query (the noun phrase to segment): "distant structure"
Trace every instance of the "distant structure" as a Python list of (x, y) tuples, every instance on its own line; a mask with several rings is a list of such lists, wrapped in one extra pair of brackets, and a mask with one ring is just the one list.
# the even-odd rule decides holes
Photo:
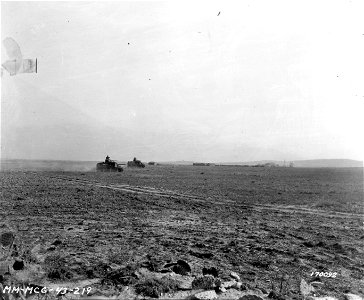
[(209, 166), (212, 164), (208, 163), (193, 163), (193, 166)]
[(275, 163), (269, 162), (271, 163), (260, 164), (252, 165), (252, 167), (278, 167), (279, 165)]
[(263, 165), (266, 167), (276, 167), (280, 166), (276, 163), (267, 163)]
[(294, 167), (294, 163), (292, 162), (290, 162), (289, 165), (289, 167)]
[(152, 162), (148, 162), (148, 165), (155, 165), (155, 162), (151, 161)]

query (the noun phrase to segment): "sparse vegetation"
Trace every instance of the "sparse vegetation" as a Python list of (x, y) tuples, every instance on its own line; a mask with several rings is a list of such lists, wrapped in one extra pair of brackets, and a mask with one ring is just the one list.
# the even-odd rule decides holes
[(137, 264), (131, 264), (121, 268), (115, 270), (111, 270), (106, 273), (103, 277), (102, 282), (103, 284), (107, 284), (115, 286), (124, 285), (128, 285), (133, 284), (135, 283), (137, 278), (138, 278), (137, 269), (138, 271), (139, 265)]
[(47, 277), (50, 279), (57, 280), (63, 280), (70, 279), (74, 276), (73, 275), (70, 268), (68, 266), (66, 257), (60, 253), (54, 253), (56, 254), (51, 254), (46, 257), (44, 261), (44, 269), (45, 269), (47, 273)]
[(216, 280), (214, 276), (210, 275), (206, 275), (204, 276), (200, 276), (195, 278), (192, 283), (192, 287), (195, 289), (201, 289), (210, 290), (214, 288), (216, 286), (215, 283)]
[(178, 282), (170, 277), (169, 276), (165, 276), (160, 279), (154, 278), (148, 278), (143, 280), (134, 286), (137, 293), (146, 296), (150, 297), (157, 298), (163, 294), (168, 293), (170, 293), (176, 291), (178, 287)]

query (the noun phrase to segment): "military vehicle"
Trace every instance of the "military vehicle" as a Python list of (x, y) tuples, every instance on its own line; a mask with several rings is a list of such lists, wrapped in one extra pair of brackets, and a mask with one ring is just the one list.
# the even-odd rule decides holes
[(122, 172), (123, 170), (123, 169), (120, 164), (112, 160), (111, 161), (109, 156), (107, 156), (104, 162), (100, 162), (96, 164), (96, 171), (99, 172)]
[(145, 166), (144, 162), (143, 164), (140, 160), (138, 160), (134, 157), (133, 161), (129, 161), (127, 162), (127, 166), (133, 168), (144, 168)]

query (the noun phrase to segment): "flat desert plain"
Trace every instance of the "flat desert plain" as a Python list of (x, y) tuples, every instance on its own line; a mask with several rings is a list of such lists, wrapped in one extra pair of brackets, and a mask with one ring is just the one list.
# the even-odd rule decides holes
[(1, 202), (0, 219), (6, 229), (14, 232), (16, 249), (13, 256), (25, 262), (24, 269), (10, 272), (17, 278), (35, 284), (88, 283), (103, 295), (114, 295), (112, 291), (126, 291), (126, 285), (130, 296), (144, 293), (142, 289), (132, 290), (145, 275), (166, 276), (179, 259), (185, 262), (192, 268), (184, 275), (192, 277), (208, 273), (227, 281), (231, 272), (238, 273), (242, 285), (241, 289), (260, 291), (262, 295), (285, 299), (302, 299), (302, 279), (313, 286), (315, 296), (326, 295), (344, 299), (344, 293), (364, 294), (363, 168), (305, 168), (218, 166), (148, 166), (144, 169), (126, 169), (121, 173), (74, 172), (1, 172)]

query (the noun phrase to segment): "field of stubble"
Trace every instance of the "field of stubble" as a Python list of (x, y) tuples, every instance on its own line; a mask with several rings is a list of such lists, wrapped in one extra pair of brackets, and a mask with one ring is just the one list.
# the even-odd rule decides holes
[[(38, 260), (41, 265), (45, 263), (44, 257), (62, 253), (69, 265), (68, 280), (79, 280), (101, 277), (100, 265), (109, 265), (113, 268), (133, 263), (158, 271), (167, 263), (182, 259), (191, 265), (193, 274), (201, 274), (202, 267), (217, 267), (223, 279), (231, 270), (239, 274), (243, 283), (252, 288), (257, 287), (268, 292), (278, 285), (284, 276), (288, 298), (299, 298), (299, 283), (302, 278), (309, 282), (316, 281), (316, 295), (334, 295), (339, 298), (345, 293), (363, 294), (364, 243), (363, 220), (363, 168), (343, 169), (258, 168), (250, 167), (203, 167), (181, 166), (155, 166), (142, 169), (127, 169), (122, 173), (66, 172), (0, 172), (2, 191), (0, 217), (17, 230), (18, 243), (32, 252), (34, 247), (38, 248)], [(316, 277), (310, 274), (315, 271), (337, 273), (336, 278)]]

